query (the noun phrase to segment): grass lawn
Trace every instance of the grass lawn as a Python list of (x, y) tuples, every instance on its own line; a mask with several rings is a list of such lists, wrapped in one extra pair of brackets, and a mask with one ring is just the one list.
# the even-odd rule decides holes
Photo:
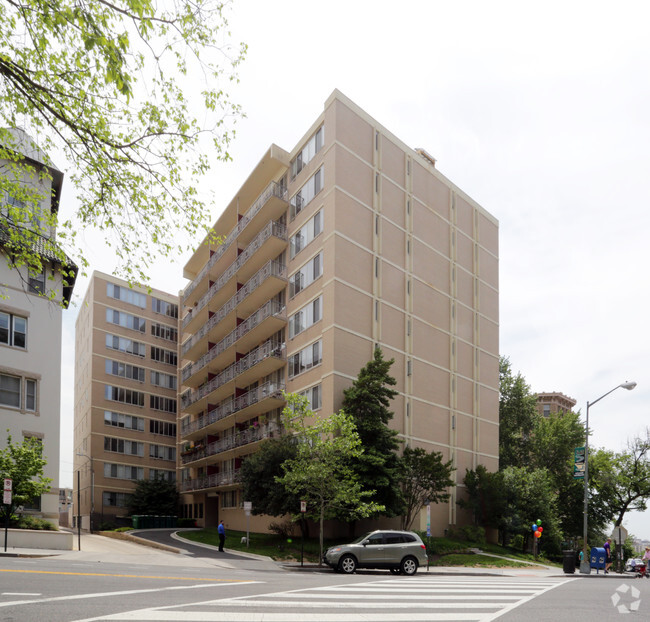
[[(444, 538), (429, 538), (427, 543), (431, 566), (505, 567), (524, 567), (526, 561), (535, 562), (534, 557), (514, 550), (496, 545), (478, 545)], [(242, 537), (246, 536), (246, 532), (227, 530), (225, 547), (228, 549), (267, 556), (277, 561), (301, 561), (301, 537), (283, 538), (275, 534), (250, 533), (249, 546), (242, 542)], [(180, 531), (181, 536), (191, 541), (218, 546), (219, 541), (216, 527), (195, 531)], [(304, 563), (319, 563), (319, 544), (317, 536), (304, 540)], [(479, 548), (487, 552), (514, 558), (522, 561), (511, 561), (467, 552), (471, 548)], [(344, 537), (324, 541), (324, 550), (335, 544), (346, 543), (349, 539)], [(556, 565), (539, 556), (538, 563)]]

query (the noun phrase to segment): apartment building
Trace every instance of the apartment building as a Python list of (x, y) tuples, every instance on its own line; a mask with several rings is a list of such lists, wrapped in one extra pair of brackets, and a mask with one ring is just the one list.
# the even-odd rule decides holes
[[(230, 526), (247, 524), (236, 476), (242, 461), (265, 439), (278, 433), (284, 391), (306, 394), (315, 413), (327, 416), (341, 407), (344, 389), (350, 385), (378, 345), (393, 364), (399, 395), (393, 402), (394, 425), (406, 445), (439, 451), (456, 466), (456, 481), (461, 482), (466, 469), (482, 464), (493, 470), (498, 467), (498, 221), (437, 171), (435, 160), (423, 149), (412, 150), (337, 90), (325, 102), (324, 111), (290, 152), (271, 144), (213, 227), (221, 242), (206, 239), (186, 264), (183, 275), (190, 281), (181, 294), (180, 482), (184, 514), (209, 527), (222, 519)], [(448, 503), (432, 507), (431, 526), (434, 535), (459, 522), (455, 488)], [(269, 518), (251, 516), (250, 528), (265, 531)], [(427, 524), (424, 511), (418, 529)]]
[(124, 280), (94, 271), (76, 322), (75, 355), (74, 442), (74, 514), (81, 516), (82, 529), (97, 529), (101, 523), (115, 523), (128, 514), (128, 499), (139, 480), (161, 478), (176, 482), (178, 297), (161, 291), (129, 286)]
[(560, 392), (552, 392), (548, 393), (536, 393), (537, 407), (539, 414), (548, 417), (553, 413), (564, 413), (572, 411), (577, 403), (576, 400)]
[[(0, 159), (0, 174), (11, 184), (11, 176), (17, 176), (18, 192), (2, 190), (0, 206), (0, 448), (5, 448), (7, 429), (13, 442), (18, 444), (28, 437), (40, 438), (47, 463), (43, 474), (52, 480), (51, 490), (23, 507), (23, 513), (45, 518), (58, 526), (59, 520), (58, 494), (60, 441), (60, 410), (62, 315), (71, 298), (77, 268), (70, 259), (62, 267), (60, 256), (52, 251), (52, 243), (56, 244), (56, 232), (42, 212), (56, 213), (59, 206), (64, 176), (22, 129), (3, 130), (10, 142), (4, 146), (19, 155), (18, 169), (7, 161)], [(26, 228), (34, 235), (30, 242), (41, 259), (43, 270), (36, 275), (25, 267), (16, 268), (11, 265), (9, 251), (12, 232)], [(52, 293), (52, 299), (42, 295)]]

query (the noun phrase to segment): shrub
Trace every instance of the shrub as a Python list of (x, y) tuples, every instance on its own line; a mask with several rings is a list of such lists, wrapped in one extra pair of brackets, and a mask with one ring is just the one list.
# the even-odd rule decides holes
[(272, 532), (285, 539), (292, 536), (294, 528), (294, 524), (289, 518), (283, 522), (273, 522), (268, 525), (268, 529)]
[(486, 540), (485, 529), (480, 526), (467, 525), (467, 526), (458, 527), (450, 531), (449, 538), (465, 541), (469, 543), (480, 544), (485, 544)]
[(524, 543), (524, 536), (521, 534), (517, 534), (512, 538), (508, 544), (509, 547), (519, 551), (523, 551)]
[(57, 531), (58, 529), (54, 524), (44, 519), (35, 517), (28, 515), (21, 515), (12, 522), (12, 527), (19, 529), (45, 530), (52, 531)]
[(198, 525), (196, 525), (196, 520), (191, 518), (178, 518), (177, 522), (177, 526), (181, 528), (194, 528)]

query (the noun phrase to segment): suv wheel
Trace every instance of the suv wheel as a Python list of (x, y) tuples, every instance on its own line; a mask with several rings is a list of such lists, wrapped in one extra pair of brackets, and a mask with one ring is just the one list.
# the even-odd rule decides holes
[(347, 574), (351, 574), (355, 572), (357, 565), (356, 559), (351, 555), (344, 555), (339, 561), (338, 568), (340, 572)]
[(418, 566), (418, 561), (413, 557), (410, 556), (403, 559), (400, 565), (400, 569), (402, 574), (407, 575), (413, 575), (417, 572)]

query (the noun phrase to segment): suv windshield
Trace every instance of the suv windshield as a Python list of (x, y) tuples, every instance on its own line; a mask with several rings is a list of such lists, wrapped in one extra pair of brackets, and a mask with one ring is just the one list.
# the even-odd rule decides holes
[(351, 544), (359, 544), (361, 543), (369, 537), (373, 532), (369, 532), (351, 542)]

